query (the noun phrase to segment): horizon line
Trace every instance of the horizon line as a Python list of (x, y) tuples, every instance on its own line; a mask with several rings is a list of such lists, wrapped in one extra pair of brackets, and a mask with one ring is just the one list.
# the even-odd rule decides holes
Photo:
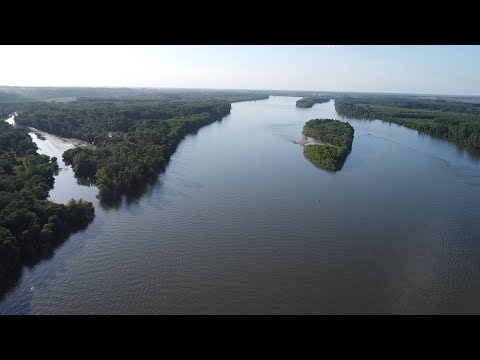
[(190, 88), (178, 87), (167, 87), (145, 86), (108, 86), (104, 85), (100, 86), (90, 86), (68, 85), (57, 86), (53, 85), (31, 86), (33, 85), (0, 85), (0, 88), (74, 88), (97, 89), (135, 89), (168, 90), (172, 89), (177, 90), (217, 90), (256, 91), (262, 91), (266, 92), (270, 91), (283, 92), (308, 92), (331, 93), (347, 93), (370, 94), (406, 95), (438, 96), (459, 97), (473, 97), (475, 98), (480, 97), (480, 95), (452, 94), (416, 93), (406, 92), (393, 92), (371, 91), (325, 90), (307, 90), (285, 89), (265, 89), (243, 88), (210, 88), (194, 87)]

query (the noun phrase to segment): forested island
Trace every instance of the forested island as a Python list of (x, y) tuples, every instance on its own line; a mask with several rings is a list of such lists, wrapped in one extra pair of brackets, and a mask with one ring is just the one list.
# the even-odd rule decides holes
[(100, 199), (107, 203), (113, 203), (125, 194), (155, 177), (163, 169), (179, 143), (186, 134), (192, 133), (204, 126), (220, 119), (230, 113), (231, 102), (265, 99), (269, 95), (221, 93), (217, 94), (171, 94), (121, 98), (81, 98), (72, 102), (32, 102), (24, 104), (18, 112), (16, 119), (17, 124), (36, 128), (59, 136), (84, 140), (96, 146), (92, 147), (79, 147), (66, 151), (63, 155), (64, 161), (72, 166), (76, 176), (87, 178), (98, 186)]
[(317, 166), (333, 171), (337, 171), (342, 168), (347, 156), (351, 150), (353, 140), (354, 130), (350, 124), (336, 120), (330, 119), (313, 119), (306, 122), (303, 128), (303, 135), (310, 137), (325, 143), (321, 144), (305, 145), (304, 152), (305, 157)]
[(476, 102), (470, 102), (440, 99), (435, 100), (398, 97), (360, 97), (356, 98), (348, 97), (338, 97), (335, 102), (336, 110), (340, 115), (367, 119), (376, 119), (394, 123), (417, 130), (422, 133), (449, 140), (461, 145), (472, 148), (480, 149), (480, 104)]
[(303, 108), (311, 108), (314, 104), (321, 103), (325, 103), (330, 101), (331, 97), (329, 96), (313, 96), (309, 97), (305, 97), (296, 101), (296, 107)]
[(36, 153), (37, 147), (28, 134), (27, 130), (12, 126), (1, 120), (0, 125), (0, 291), (4, 282), (13, 274), (18, 272), (24, 264), (34, 263), (45, 255), (52, 251), (54, 247), (72, 233), (86, 226), (94, 217), (94, 208), (92, 203), (81, 200), (71, 200), (67, 205), (55, 203), (47, 200), (49, 192), (54, 183), (54, 175), (58, 170), (57, 159)]

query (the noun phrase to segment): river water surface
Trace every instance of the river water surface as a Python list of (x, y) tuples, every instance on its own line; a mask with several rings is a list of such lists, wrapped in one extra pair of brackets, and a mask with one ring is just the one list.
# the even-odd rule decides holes
[[(45, 134), (46, 141), (33, 136), (41, 151), (58, 158), (62, 169), (49, 196), (53, 201), (66, 203), (70, 198), (83, 198), (96, 204), (96, 218), (85, 231), (73, 235), (57, 249), (53, 257), (24, 270), (22, 278), (0, 303), (0, 314), (241, 314), (420, 313), (480, 313), (480, 174), (479, 159), (454, 145), (393, 124), (342, 118), (336, 114), (333, 101), (306, 109), (296, 109), (294, 97), (272, 97), (268, 100), (232, 104), (231, 114), (185, 138), (156, 184), (149, 186), (143, 194), (125, 201), (116, 208), (103, 208), (96, 197), (97, 187), (78, 185), (71, 170), (60, 161), (62, 152), (74, 143)], [(343, 119), (355, 128), (352, 150), (340, 172), (332, 173), (317, 168), (304, 157), (300, 141), (303, 124), (309, 119), (321, 117)]]

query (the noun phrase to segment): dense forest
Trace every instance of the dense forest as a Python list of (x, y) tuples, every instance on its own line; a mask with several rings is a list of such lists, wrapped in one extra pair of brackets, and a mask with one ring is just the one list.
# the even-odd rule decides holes
[(355, 99), (347, 97), (340, 97), (335, 100), (335, 108), (340, 115), (367, 119), (377, 119), (402, 125), (436, 137), (443, 138), (471, 148), (480, 148), (480, 104), (473, 102), (464, 102), (441, 99), (432, 100), (409, 98), (398, 98), (366, 97)]
[[(14, 113), (19, 107), (18, 103), (4, 102), (0, 102), (0, 119), (4, 119), (8, 117)], [(1, 121), (3, 122), (3, 120), (0, 120)]]
[(311, 108), (314, 104), (318, 103), (322, 103), (329, 102), (331, 98), (330, 96), (313, 96), (309, 97), (305, 97), (296, 101), (296, 107), (303, 108)]
[(94, 207), (90, 202), (71, 200), (67, 205), (54, 203), (48, 200), (48, 194), (54, 183), (54, 175), (58, 170), (57, 159), (38, 154), (36, 145), (28, 134), (28, 130), (18, 128), (1, 121), (0, 126), (0, 284), (13, 272), (17, 271), (24, 263), (31, 263), (50, 251), (71, 233), (80, 229), (87, 225), (94, 218)]
[(333, 171), (337, 171), (341, 169), (347, 157), (351, 150), (353, 140), (354, 130), (350, 124), (332, 119), (313, 119), (306, 122), (303, 129), (303, 135), (313, 138), (328, 144), (305, 145), (304, 150), (304, 156), (317, 166)]
[(71, 102), (31, 102), (23, 106), (16, 117), (16, 124), (34, 127), (40, 130), (64, 137), (75, 138), (94, 144), (96, 146), (75, 148), (65, 152), (63, 156), (65, 162), (71, 164), (77, 176), (87, 178), (97, 184), (101, 200), (110, 203), (154, 177), (162, 170), (179, 143), (185, 135), (196, 131), (203, 126), (220, 119), (231, 112), (231, 102), (264, 99), (269, 95), (236, 94), (220, 93), (215, 95), (207, 94), (170, 94), (129, 98), (84, 98)]
[(350, 151), (352, 146), (354, 130), (352, 126), (348, 123), (330, 119), (314, 119), (307, 121), (303, 128), (303, 135), (340, 147), (344, 147)]
[(10, 91), (0, 91), (0, 102), (10, 102), (23, 101), (27, 99), (23, 96), (17, 93)]

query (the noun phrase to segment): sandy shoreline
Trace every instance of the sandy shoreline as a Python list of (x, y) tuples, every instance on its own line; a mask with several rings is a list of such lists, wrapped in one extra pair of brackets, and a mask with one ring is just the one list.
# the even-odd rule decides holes
[[(35, 141), (35, 137), (43, 141), (47, 140), (52, 143), (54, 142), (58, 143), (67, 144), (73, 144), (74, 147), (85, 146), (93, 148), (96, 146), (82, 140), (71, 138), (65, 138), (54, 135), (37, 129), (32, 127), (24, 126), (22, 127), (30, 130), (29, 134)], [(11, 125), (17, 126), (14, 119), (15, 114), (4, 120)]]
[(318, 144), (323, 145), (330, 145), (331, 147), (331, 144), (317, 140), (313, 138), (303, 135), (301, 141), (298, 143), (302, 146)]
[(15, 125), (14, 116), (17, 114), (15, 113), (13, 114), (8, 118), (4, 120), (11, 125)]

